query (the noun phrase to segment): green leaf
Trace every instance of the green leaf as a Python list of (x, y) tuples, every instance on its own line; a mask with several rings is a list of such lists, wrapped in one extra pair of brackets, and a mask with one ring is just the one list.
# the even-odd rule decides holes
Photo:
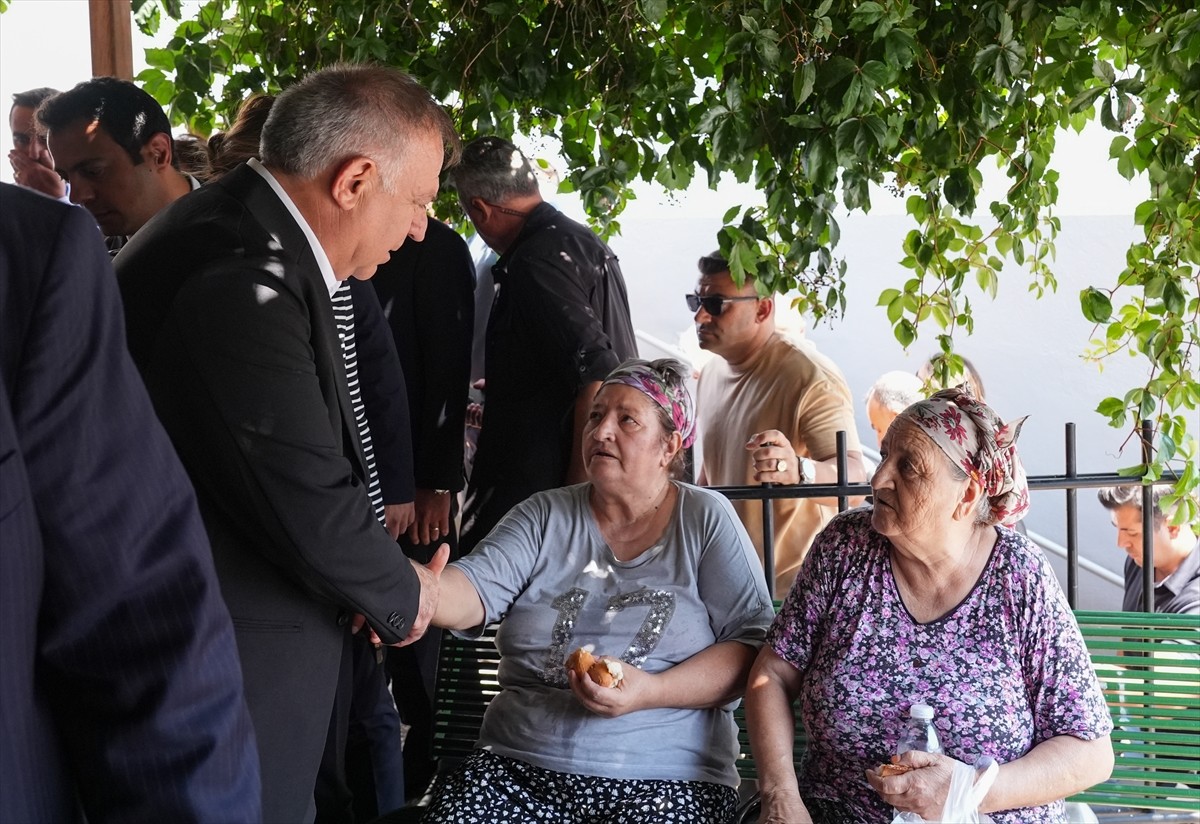
[(876, 60), (869, 60), (861, 67), (861, 74), (865, 77), (877, 88), (886, 86), (891, 80), (892, 73), (888, 66), (881, 62)]
[(1068, 111), (1073, 113), (1092, 108), (1097, 98), (1108, 92), (1108, 87), (1098, 86), (1084, 91), (1075, 96), (1070, 102), (1068, 106)]
[(1164, 286), (1162, 295), (1163, 303), (1167, 311), (1176, 316), (1183, 315), (1186, 305), (1186, 297), (1179, 282), (1172, 280), (1168, 280)]
[(849, 57), (838, 55), (821, 65), (818, 70), (817, 85), (822, 89), (832, 88), (847, 77), (855, 73), (858, 67)]
[(1113, 397), (1108, 397), (1101, 401), (1096, 410), (1097, 413), (1105, 417), (1114, 418), (1118, 416), (1124, 416), (1125, 412), (1125, 405), (1121, 399)]
[(1094, 323), (1104, 323), (1112, 317), (1112, 308), (1111, 301), (1107, 295), (1093, 287), (1088, 287), (1080, 292), (1081, 309), (1086, 319)]
[(832, 142), (828, 136), (823, 135), (811, 142), (804, 156), (804, 161), (806, 177), (816, 185), (825, 187), (831, 186), (836, 179), (837, 166), (836, 161), (836, 152)]
[(667, 0), (640, 0), (640, 9), (643, 16), (649, 21), (653, 23), (659, 22), (666, 16), (668, 9), (668, 5)]
[(1093, 63), (1092, 72), (1093, 76), (1111, 86), (1116, 82), (1115, 72), (1111, 63), (1105, 60), (1095, 60)]
[(860, 31), (871, 26), (880, 20), (886, 12), (883, 6), (871, 0), (859, 4), (850, 16), (850, 30)]
[(809, 61), (800, 65), (793, 75), (793, 94), (797, 107), (805, 102), (812, 93), (817, 75), (816, 66)]

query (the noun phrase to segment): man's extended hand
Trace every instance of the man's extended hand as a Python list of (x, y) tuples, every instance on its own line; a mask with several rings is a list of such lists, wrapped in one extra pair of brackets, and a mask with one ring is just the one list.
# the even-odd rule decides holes
[(416, 545), (427, 545), (449, 535), (450, 498), (453, 492), (436, 493), (433, 489), (418, 488), (416, 492), (415, 509), (415, 518), (407, 531), (409, 541)]
[[(448, 562), (450, 551), (449, 545), (444, 543), (438, 549), (428, 564), (422, 565), (409, 559), (421, 583), (419, 609), (408, 635), (401, 641), (390, 646), (401, 647), (411, 644), (423, 636), (436, 612), (440, 596), (440, 577)], [(383, 642), (373, 628), (366, 624), (365, 617), (360, 614), (355, 614), (352, 620), (352, 633), (357, 633), (365, 626), (370, 632), (369, 640), (375, 645)]]
[(45, 147), (39, 147), (35, 156), (17, 149), (10, 150), (8, 157), (14, 173), (14, 180), (20, 185), (30, 188), (57, 199), (63, 198), (66, 193), (66, 184), (62, 177), (55, 171), (50, 153)]

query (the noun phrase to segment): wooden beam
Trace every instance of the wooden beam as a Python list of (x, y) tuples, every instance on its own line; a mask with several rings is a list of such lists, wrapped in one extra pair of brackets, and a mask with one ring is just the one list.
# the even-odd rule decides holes
[(133, 80), (131, 23), (132, 17), (131, 0), (89, 0), (89, 13), (92, 68), (93, 76), (112, 76), (127, 80)]

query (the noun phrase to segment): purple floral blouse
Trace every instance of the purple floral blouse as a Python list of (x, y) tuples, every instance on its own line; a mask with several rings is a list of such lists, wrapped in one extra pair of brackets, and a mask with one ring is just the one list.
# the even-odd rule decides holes
[[(865, 780), (864, 771), (889, 759), (912, 703), (924, 702), (935, 708), (935, 725), (946, 754), (968, 764), (987, 754), (1003, 764), (1019, 758), (1040, 742), (1065, 733), (1087, 741), (1109, 734), (1113, 725), (1078, 627), (1054, 574), (1038, 548), (1014, 531), (1003, 528), (981, 577), (963, 601), (946, 615), (925, 625), (915, 622), (900, 599), (890, 566), (890, 542), (870, 527), (870, 508), (840, 514), (817, 538), (767, 637), (767, 644), (804, 674), (798, 703), (810, 743), (798, 776), (801, 796), (837, 801), (865, 821), (889, 822), (894, 814)], [(1049, 805), (991, 814), (996, 823), (1063, 821), (1062, 800)]]

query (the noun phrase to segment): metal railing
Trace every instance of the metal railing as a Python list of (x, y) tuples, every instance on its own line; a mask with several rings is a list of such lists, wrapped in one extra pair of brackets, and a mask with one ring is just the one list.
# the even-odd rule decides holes
[[(1114, 486), (1142, 486), (1143, 541), (1143, 607), (1150, 606), (1144, 611), (1153, 612), (1154, 597), (1153, 550), (1153, 502), (1151, 485), (1143, 485), (1140, 478), (1108, 473), (1078, 474), (1076, 467), (1076, 435), (1074, 422), (1065, 424), (1065, 472), (1060, 475), (1028, 476), (1029, 491), (1062, 490), (1066, 497), (1066, 540), (1065, 555), (1067, 570), (1066, 596), (1072, 609), (1077, 608), (1079, 571), (1081, 566), (1093, 572), (1101, 571), (1112, 577), (1108, 570), (1079, 556), (1077, 521), (1077, 490)], [(845, 431), (836, 435), (837, 482), (832, 484), (717, 486), (712, 488), (732, 500), (761, 500), (763, 508), (763, 562), (769, 593), (775, 599), (775, 562), (773, 501), (778, 499), (838, 497), (838, 511), (845, 511), (850, 497), (871, 496), (871, 486), (866, 483), (848, 482), (848, 461)], [(1143, 461), (1148, 462), (1152, 431), (1149, 422), (1142, 422)], [(1156, 484), (1174, 483), (1177, 479), (1172, 475), (1164, 475)], [(1053, 541), (1037, 541), (1044, 548), (1059, 547)]]

